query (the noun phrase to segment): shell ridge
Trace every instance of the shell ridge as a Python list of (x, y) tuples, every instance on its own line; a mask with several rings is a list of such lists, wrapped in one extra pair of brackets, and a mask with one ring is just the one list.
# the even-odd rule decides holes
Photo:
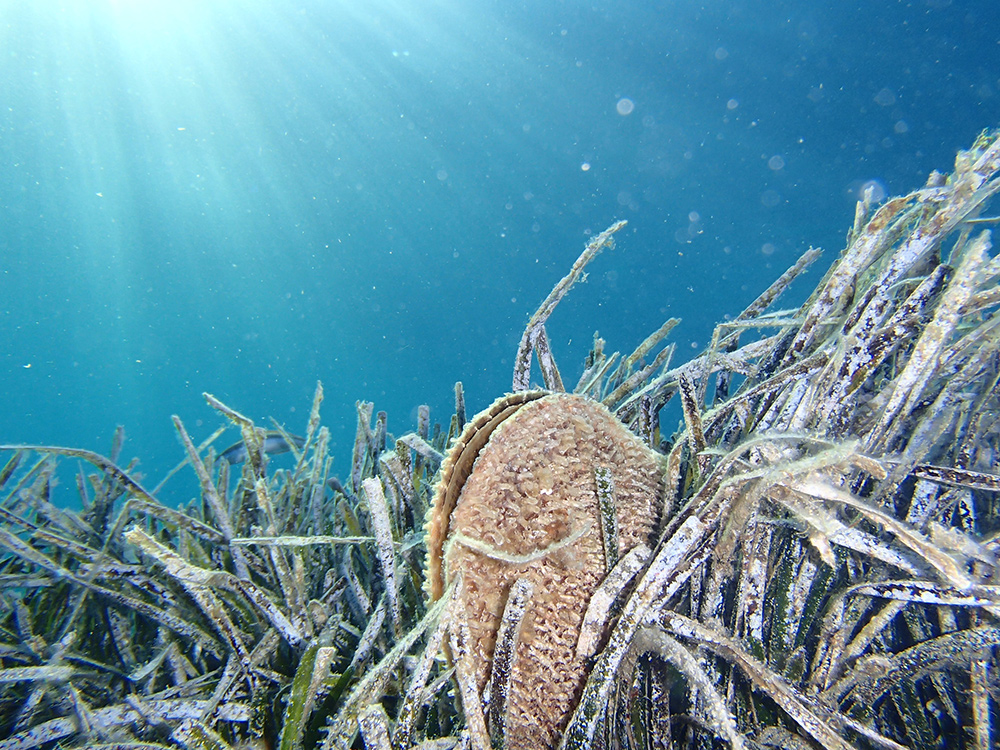
[(434, 498), (428, 509), (424, 524), (427, 547), (426, 577), (424, 583), (425, 591), (431, 601), (436, 601), (444, 592), (444, 580), (442, 566), (445, 539), (450, 532), (450, 520), (462, 488), (473, 469), (473, 464), (495, 428), (525, 404), (545, 396), (547, 392), (537, 390), (507, 394), (497, 399), (467, 423), (459, 437), (447, 453), (441, 468)]

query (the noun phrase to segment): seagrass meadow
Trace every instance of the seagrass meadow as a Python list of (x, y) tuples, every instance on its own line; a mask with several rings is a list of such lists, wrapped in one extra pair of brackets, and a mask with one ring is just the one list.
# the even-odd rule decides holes
[[(1000, 741), (998, 726), (1000, 411), (1000, 259), (991, 254), (989, 201), (1000, 188), (1000, 137), (988, 133), (957, 157), (952, 175), (933, 173), (921, 189), (878, 205), (860, 202), (844, 250), (801, 307), (782, 310), (777, 298), (820, 254), (811, 249), (741, 314), (718, 326), (705, 352), (676, 363), (670, 320), (626, 357), (609, 352), (597, 336), (574, 388), (568, 389), (549, 349), (545, 326), (558, 303), (598, 253), (611, 247), (622, 221), (596, 236), (530, 320), (516, 355), (512, 391), (469, 419), (460, 383), (450, 423), (432, 426), (425, 408), (412, 431), (395, 439), (371, 403), (360, 402), (352, 465), (334, 477), (318, 386), (303, 440), (265, 430), (207, 394), (206, 399), (241, 433), (243, 465), (219, 459), (215, 435), (196, 445), (178, 418), (174, 424), (202, 493), (183, 509), (165, 507), (122, 461), (119, 440), (108, 457), (64, 447), (6, 445), (0, 471), (0, 750), (47, 748), (517, 748), (992, 748)], [(81, 512), (70, 512), (52, 496), (57, 461), (76, 461)], [(292, 469), (269, 471), (267, 449), (277, 443), (293, 451)], [(675, 432), (659, 420), (672, 398), (684, 417)], [(532, 386), (533, 361), (543, 381)]]

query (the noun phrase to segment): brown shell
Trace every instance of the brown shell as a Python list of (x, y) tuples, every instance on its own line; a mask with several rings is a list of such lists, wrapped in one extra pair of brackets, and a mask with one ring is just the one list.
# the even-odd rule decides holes
[(662, 494), (662, 458), (628, 430), (601, 404), (580, 395), (532, 391), (506, 395), (470, 423), (447, 456), (427, 523), (427, 591), (432, 600), (440, 597), (448, 581), (461, 571), (478, 687), (482, 690), (488, 678), (496, 635), (511, 584), (522, 577), (532, 581), (534, 591), (523, 622), (507, 700), (506, 732), (508, 749), (553, 747), (576, 702), (586, 675), (584, 662), (576, 659), (575, 648), (582, 620), (590, 597), (606, 573), (594, 469), (607, 466), (614, 476), (620, 555), (648, 540), (659, 517)]

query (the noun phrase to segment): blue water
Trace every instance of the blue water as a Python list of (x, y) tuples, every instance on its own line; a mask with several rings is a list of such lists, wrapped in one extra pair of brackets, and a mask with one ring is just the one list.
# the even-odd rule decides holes
[[(932, 169), (949, 171), (955, 151), (1000, 122), (1000, 26), (994, 0), (871, 2), (601, 0), (597, 2), (454, 0), (273, 0), (5, 0), (0, 7), (0, 441), (57, 444), (108, 452), (116, 424), (126, 429), (125, 459), (136, 456), (150, 486), (183, 457), (169, 418), (178, 413), (198, 440), (223, 423), (200, 396), (206, 390), (265, 425), (270, 417), (302, 433), (316, 381), (323, 380), (338, 472), (348, 467), (358, 399), (373, 400), (397, 435), (410, 429), (422, 402), (444, 423), (451, 413), (453, 382), (464, 380), (470, 413), (510, 388), (513, 356), (524, 322), (588, 240), (617, 218), (630, 221), (616, 248), (593, 263), (588, 283), (575, 288), (547, 326), (566, 380), (574, 383), (596, 328), (612, 348), (629, 350), (670, 315), (685, 320), (675, 337), (683, 354), (703, 346), (714, 322), (738, 312), (811, 244), (825, 248), (827, 263), (840, 251), (860, 187), (871, 180), (889, 195), (919, 187)], [(797, 292), (803, 296), (823, 271), (817, 268)], [(184, 501), (184, 482), (166, 487)]]

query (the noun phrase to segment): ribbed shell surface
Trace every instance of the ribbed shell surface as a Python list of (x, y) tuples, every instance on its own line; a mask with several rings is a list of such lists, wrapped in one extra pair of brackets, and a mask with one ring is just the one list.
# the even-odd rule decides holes
[(575, 648), (585, 610), (594, 590), (607, 573), (594, 469), (607, 467), (614, 477), (619, 555), (648, 540), (659, 517), (662, 494), (662, 457), (627, 429), (600, 403), (575, 394), (533, 392), (515, 393), (500, 399), (471, 422), (446, 459), (428, 521), (428, 595), (438, 599), (447, 583), (460, 573), (478, 685), (481, 691), (488, 679), (496, 636), (511, 585), (521, 577), (530, 580), (534, 590), (525, 616), (514, 661), (506, 709), (506, 745), (510, 750), (553, 747), (573, 708), (586, 675), (584, 662), (576, 659)]

